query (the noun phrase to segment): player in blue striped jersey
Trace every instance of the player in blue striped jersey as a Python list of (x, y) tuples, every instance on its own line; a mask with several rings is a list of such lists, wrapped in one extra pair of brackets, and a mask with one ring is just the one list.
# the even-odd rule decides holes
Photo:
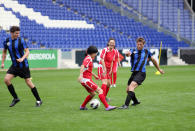
[(144, 49), (145, 42), (144, 38), (138, 38), (136, 42), (137, 49), (132, 49), (128, 52), (127, 52), (126, 56), (131, 56), (131, 72), (132, 72), (131, 76), (128, 81), (127, 90), (127, 96), (125, 102), (125, 104), (118, 108), (121, 109), (128, 109), (131, 99), (133, 102), (132, 106), (133, 105), (136, 105), (141, 103), (137, 100), (137, 99), (134, 91), (136, 87), (137, 87), (142, 84), (146, 77), (146, 69), (145, 69), (148, 59), (150, 59), (153, 63), (158, 71), (162, 74), (164, 74), (164, 71), (161, 69), (160, 68), (156, 60), (152, 57), (150, 52), (148, 49)]
[(23, 38), (20, 37), (20, 28), (16, 26), (12, 26), (10, 29), (11, 36), (10, 36), (5, 40), (3, 44), (4, 48), (3, 50), (2, 59), (1, 68), (4, 68), (4, 62), (6, 58), (7, 50), (8, 50), (12, 61), (12, 65), (11, 66), (8, 70), (6, 75), (4, 79), (5, 83), (7, 86), (10, 93), (13, 97), (14, 98), (11, 104), (10, 103), (10, 107), (12, 107), (17, 103), (20, 101), (15, 91), (14, 87), (11, 82), (11, 81), (13, 78), (18, 76), (25, 79), (26, 84), (30, 87), (33, 94), (36, 99), (36, 106), (39, 107), (42, 103), (42, 102), (39, 96), (38, 92), (36, 88), (32, 82), (30, 78), (31, 78), (27, 57), (29, 54), (29, 50), (27, 45)]

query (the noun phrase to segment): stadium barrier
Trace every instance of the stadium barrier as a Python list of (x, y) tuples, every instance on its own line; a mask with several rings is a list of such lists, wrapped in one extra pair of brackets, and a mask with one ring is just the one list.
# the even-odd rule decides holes
[(179, 57), (188, 64), (195, 64), (195, 48), (187, 49), (188, 48), (184, 49), (179, 49)]
[[(30, 66), (30, 68), (57, 68), (58, 66), (58, 50), (54, 49), (51, 50), (47, 49), (42, 49), (44, 50), (40, 49), (38, 50), (34, 49), (30, 49), (30, 53), (28, 57), (28, 61)], [(6, 60), (4, 64), (5, 64), (5, 69), (9, 68), (12, 62), (11, 61), (10, 55), (7, 52)], [(2, 59), (2, 50), (0, 50), (0, 62)]]
[[(75, 55), (76, 53), (75, 57), (76, 57), (75, 61), (76, 59), (76, 65), (77, 63), (80, 67), (82, 63), (82, 62), (85, 57), (85, 52), (87, 51), (83, 50), (76, 50)], [(129, 67), (130, 65), (130, 57), (125, 56), (125, 52), (129, 50), (130, 49), (120, 49), (119, 51), (122, 56), (123, 54), (124, 59), (121, 61), (121, 65), (124, 67)], [(167, 49), (162, 49), (160, 63), (160, 65), (167, 65)], [(150, 49), (150, 51), (152, 54), (152, 55), (157, 61), (159, 64), (159, 49)], [(96, 67), (97, 69), (98, 65), (98, 64), (100, 60), (100, 55), (102, 50), (100, 49), (98, 54), (96, 58), (94, 60), (94, 67)], [(150, 60), (147, 64), (151, 66), (153, 66), (153, 64)]]

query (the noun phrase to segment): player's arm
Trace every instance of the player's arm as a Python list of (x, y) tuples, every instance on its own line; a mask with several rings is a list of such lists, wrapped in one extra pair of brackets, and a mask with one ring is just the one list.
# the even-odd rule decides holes
[(111, 68), (109, 74), (110, 76), (112, 73), (113, 65), (113, 61), (112, 59)]
[(7, 53), (7, 49), (3, 49), (2, 56), (1, 68), (4, 68), (4, 62), (6, 58)]
[(106, 69), (105, 62), (103, 58), (100, 59), (100, 60), (102, 64), (104, 72), (106, 73)]
[(30, 53), (28, 48), (27, 48), (23, 50), (25, 51), (23, 52), (25, 52), (23, 56), (21, 58), (17, 59), (15, 59), (19, 62), (23, 62), (25, 58), (27, 58), (29, 54)]
[(152, 62), (155, 66), (158, 71), (162, 74), (164, 74), (164, 71), (161, 69), (160, 69), (159, 65), (156, 60), (152, 57), (150, 58)]
[(80, 74), (78, 78), (78, 80), (80, 83), (83, 78), (83, 76), (84, 68), (85, 68), (84, 65), (81, 65)]

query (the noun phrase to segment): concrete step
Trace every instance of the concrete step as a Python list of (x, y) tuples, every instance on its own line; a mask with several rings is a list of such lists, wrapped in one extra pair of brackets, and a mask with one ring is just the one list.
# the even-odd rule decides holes
[(187, 64), (183, 61), (183, 60), (176, 56), (172, 56), (172, 57), (168, 59), (168, 65), (189, 65)]

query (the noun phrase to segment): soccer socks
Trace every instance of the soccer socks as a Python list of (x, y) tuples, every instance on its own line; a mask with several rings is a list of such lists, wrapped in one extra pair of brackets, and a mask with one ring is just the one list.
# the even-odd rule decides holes
[(129, 106), (131, 100), (135, 95), (136, 94), (132, 91), (129, 91), (127, 92), (128, 94), (126, 98), (125, 105), (128, 106)]
[(10, 93), (14, 98), (15, 99), (19, 98), (18, 97), (12, 84), (8, 86), (7, 86)]
[(106, 93), (105, 95), (106, 97), (109, 91), (110, 87), (106, 87)]
[(85, 99), (82, 105), (81, 106), (81, 107), (85, 107), (88, 102), (93, 98), (91, 95), (88, 95)]
[(134, 97), (132, 97), (132, 99), (134, 103), (138, 103), (138, 101), (134, 92)]
[(33, 94), (37, 101), (41, 101), (41, 99), (40, 98), (37, 90), (35, 86), (34, 88), (31, 88), (31, 90)]
[(104, 96), (106, 96), (107, 89), (107, 85), (106, 84), (102, 84), (101, 88), (103, 91)]
[(117, 72), (114, 72), (113, 75), (113, 84), (116, 84), (117, 76)]
[(105, 98), (104, 94), (100, 94), (98, 95), (102, 103), (104, 104), (105, 108), (107, 108), (109, 106), (105, 99)]

